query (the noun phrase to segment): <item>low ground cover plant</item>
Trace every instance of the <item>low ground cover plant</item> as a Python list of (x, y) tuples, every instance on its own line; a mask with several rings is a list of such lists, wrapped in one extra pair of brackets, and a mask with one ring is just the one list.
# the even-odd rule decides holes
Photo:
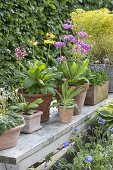
[(14, 111), (9, 107), (13, 104), (14, 104), (12, 99), (14, 99), (14, 94), (8, 93), (10, 92), (3, 90), (5, 89), (0, 88), (0, 135), (4, 133), (6, 131), (17, 126), (24, 124), (24, 118), (20, 115), (15, 113), (15, 111)]
[(111, 100), (110, 102), (103, 106), (98, 109), (90, 119), (89, 124), (85, 130), (81, 131), (79, 131), (77, 127), (72, 130), (72, 135), (69, 141), (65, 141), (63, 144), (61, 149), (70, 146), (65, 156), (57, 161), (54, 166), (50, 167), (48, 167), (48, 163), (50, 159), (45, 163), (45, 169), (54, 170), (58, 170), (56, 169), (63, 170), (112, 170), (113, 168), (113, 153), (112, 155), (113, 147), (113, 125), (112, 121), (113, 105)]

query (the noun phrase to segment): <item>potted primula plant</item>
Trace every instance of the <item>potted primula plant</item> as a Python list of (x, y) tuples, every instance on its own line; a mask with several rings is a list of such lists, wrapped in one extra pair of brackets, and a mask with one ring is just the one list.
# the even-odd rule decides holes
[(86, 59), (91, 48), (91, 46), (88, 42), (88, 34), (85, 32), (79, 32), (74, 35), (72, 33), (72, 25), (71, 21), (69, 22), (64, 24), (63, 27), (69, 33), (63, 36), (59, 37), (59, 41), (55, 42), (54, 45), (55, 47), (58, 51), (58, 58), (57, 56), (58, 68), (59, 72), (61, 72), (62, 77), (63, 78), (58, 80), (58, 90), (61, 91), (60, 88), (61, 90), (60, 84), (61, 84), (63, 79), (65, 79), (68, 81), (69, 85), (70, 86), (74, 86), (76, 90), (77, 89), (81, 86), (84, 90), (78, 95), (74, 97), (75, 101), (77, 104), (79, 109), (76, 108), (74, 111), (74, 115), (80, 113), (83, 107), (84, 102), (86, 94), (87, 91), (89, 87), (88, 80), (84, 75), (84, 74), (88, 68), (89, 59)]
[(9, 97), (10, 93), (6, 92), (4, 89), (0, 89), (0, 150), (6, 149), (16, 146), (17, 141), (19, 137), (21, 129), (25, 126), (25, 122), (23, 117), (17, 114), (11, 110), (9, 106), (10, 106), (9, 100), (10, 96)]
[(58, 86), (58, 90), (60, 94), (61, 92), (61, 87), (60, 83), (61, 85), (64, 78), (65, 79), (68, 81), (69, 85), (69, 86), (73, 86), (75, 89), (76, 90), (80, 88), (84, 89), (82, 90), (84, 91), (81, 91), (78, 95), (74, 96), (74, 99), (78, 106), (79, 107), (74, 110), (74, 115), (79, 114), (81, 111), (83, 107), (87, 91), (89, 87), (89, 82), (85, 75), (84, 74), (88, 68), (89, 59), (88, 61), (88, 59), (84, 59), (86, 60), (82, 62), (84, 63), (77, 63), (73, 61), (74, 62), (69, 62), (65, 60), (66, 61), (61, 61), (58, 65), (58, 69), (62, 74), (62, 79), (61, 79), (57, 82), (59, 83)]
[(106, 99), (107, 97), (108, 99), (108, 89), (109, 83), (108, 79), (109, 79), (106, 73), (102, 70), (95, 71), (95, 70), (88, 69), (85, 75), (88, 78), (89, 82), (89, 88), (87, 92), (85, 100), (85, 104), (90, 105), (95, 105), (100, 102)]
[(59, 116), (61, 122), (64, 123), (68, 123), (72, 121), (74, 109), (76, 107), (77, 109), (77, 104), (75, 102), (74, 97), (81, 93), (81, 91), (84, 89), (80, 88), (76, 90), (75, 89), (74, 87), (70, 87), (68, 86), (68, 82), (65, 81), (62, 85), (62, 89), (60, 94), (58, 91), (56, 91), (59, 96), (59, 99), (57, 103), (54, 103), (55, 107), (57, 104), (58, 108)]
[(76, 11), (71, 14), (71, 16), (73, 24), (73, 33), (75, 33), (80, 30), (85, 30), (90, 36), (91, 37), (90, 40), (92, 44), (92, 47), (90, 52), (91, 54), (91, 62), (90, 64), (91, 68), (98, 69), (103, 69), (108, 74), (109, 78), (109, 92), (113, 92), (113, 83), (112, 79), (113, 71), (113, 33), (113, 13), (107, 9), (103, 9), (90, 11), (85, 11), (81, 9), (77, 9)]
[(22, 129), (21, 131), (25, 133), (31, 133), (41, 128), (42, 126), (40, 124), (41, 116), (43, 113), (44, 112), (35, 110), (38, 106), (38, 105), (42, 103), (44, 101), (41, 98), (36, 100), (35, 101), (30, 103), (25, 101), (25, 100), (22, 95), (21, 98), (22, 102), (18, 102), (17, 105), (12, 106), (9, 108), (16, 112), (22, 114), (25, 120), (25, 125)]
[(41, 121), (44, 122), (49, 120), (49, 115), (50, 107), (49, 109), (52, 100), (52, 96), (54, 92), (56, 80), (56, 77), (59, 77), (59, 73), (57, 71), (55, 67), (48, 68), (46, 64), (38, 61), (39, 60), (35, 60), (34, 63), (29, 63), (28, 67), (26, 68), (20, 63), (19, 63), (21, 68), (23, 69), (20, 75), (21, 75), (21, 79), (23, 83), (23, 90), (19, 90), (23, 93), (23, 95), (27, 102), (31, 103), (32, 102), (39, 98), (40, 98), (44, 101), (40, 104), (39, 103), (39, 107), (37, 107), (37, 110), (43, 111), (43, 113), (41, 117)]

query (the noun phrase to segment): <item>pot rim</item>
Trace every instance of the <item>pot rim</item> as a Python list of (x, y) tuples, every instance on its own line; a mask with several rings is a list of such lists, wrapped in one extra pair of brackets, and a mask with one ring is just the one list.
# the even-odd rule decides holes
[[(74, 108), (74, 105), (70, 106), (66, 106), (67, 110), (68, 109)], [(65, 106), (60, 106), (62, 105), (58, 106), (59, 107), (63, 108)]]
[[(47, 96), (52, 96), (53, 94), (52, 93), (42, 94), (41, 93), (37, 94), (28, 95), (28, 93), (23, 93), (23, 95), (23, 96), (32, 97), (38, 97), (36, 96), (40, 97)], [(18, 92), (18, 94), (22, 94), (22, 93), (19, 92), (19, 89)]]
[(25, 124), (25, 120), (24, 119), (24, 123), (20, 125), (16, 126), (15, 127), (10, 129), (6, 131), (2, 134), (0, 136), (10, 133), (11, 133), (18, 130), (23, 128), (24, 127), (26, 123)]
[(23, 117), (27, 119), (31, 119), (35, 117), (41, 116), (43, 113), (42, 111), (37, 111), (37, 112), (31, 115), (27, 115), (23, 114)]

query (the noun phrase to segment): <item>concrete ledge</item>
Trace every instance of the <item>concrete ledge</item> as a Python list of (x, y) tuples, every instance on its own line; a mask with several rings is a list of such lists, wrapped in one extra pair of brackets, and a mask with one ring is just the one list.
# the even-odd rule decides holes
[(0, 151), (0, 162), (3, 164), (0, 164), (0, 170), (4, 170), (3, 168), (1, 169), (1, 167), (5, 167), (9, 170), (24, 170), (31, 166), (33, 164), (39, 161), (45, 157), (45, 156), (51, 152), (53, 152), (65, 141), (69, 140), (71, 132), (71, 130), (75, 127), (79, 127), (77, 128), (83, 129), (86, 124), (87, 124), (87, 120), (89, 119), (96, 109), (103, 105), (111, 99), (113, 98), (113, 94), (110, 94), (108, 98), (104, 101), (100, 103), (95, 106), (84, 106), (83, 110), (81, 114), (74, 117), (72, 122), (68, 124), (62, 124), (59, 122), (57, 110), (53, 109), (51, 109), (51, 116), (50, 121), (47, 122), (42, 124), (42, 129), (32, 134), (21, 134), (21, 135), (18, 142), (16, 147), (2, 151)]

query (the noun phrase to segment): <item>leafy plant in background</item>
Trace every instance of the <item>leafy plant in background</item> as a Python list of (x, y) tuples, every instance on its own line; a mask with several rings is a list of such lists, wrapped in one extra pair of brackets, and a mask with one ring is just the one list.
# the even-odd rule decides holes
[(108, 9), (104, 9), (89, 11), (85, 11), (81, 9), (77, 9), (76, 11), (71, 14), (72, 19), (73, 23), (73, 32), (75, 33), (79, 30), (83, 31), (82, 30), (86, 31), (91, 37), (92, 35), (91, 41), (93, 45), (92, 46), (91, 52), (92, 58), (94, 62), (104, 63), (106, 58), (109, 59), (109, 63), (111, 64), (113, 59), (112, 60), (113, 46), (113, 31), (112, 33), (113, 27), (113, 14)]
[(111, 0), (78, 0), (79, 7), (80, 7), (86, 10), (91, 10), (105, 8), (105, 7), (111, 9), (112, 11), (113, 7), (113, 1)]
[[(58, 67), (59, 72), (63, 73), (62, 74), (62, 79), (66, 79), (68, 81), (69, 85), (75, 86), (76, 85), (85, 84), (83, 83), (89, 82), (87, 78), (84, 75), (84, 74), (88, 68), (88, 65), (89, 61), (90, 60), (86, 59), (82, 62), (84, 63), (79, 63), (73, 62), (63, 61), (59, 62)], [(59, 80), (61, 83), (60, 79)]]
[(20, 63), (20, 65), (22, 68), (23, 69), (22, 72), (18, 72), (18, 76), (20, 76), (21, 77), (24, 90), (26, 90), (26, 92), (27, 92), (31, 95), (35, 93), (36, 94), (41, 93), (45, 94), (49, 93), (53, 93), (54, 91), (55, 86), (56, 82), (56, 78), (60, 76), (59, 73), (55, 67), (48, 68), (46, 64), (41, 62), (37, 60), (36, 59), (34, 63), (29, 63), (27, 68), (25, 67)]
[(97, 71), (89, 69), (88, 69), (85, 74), (85, 78), (86, 76), (87, 78), (88, 79), (91, 86), (93, 86), (100, 85), (100, 86), (104, 84), (105, 82), (109, 80), (109, 79), (106, 73), (102, 70)]

